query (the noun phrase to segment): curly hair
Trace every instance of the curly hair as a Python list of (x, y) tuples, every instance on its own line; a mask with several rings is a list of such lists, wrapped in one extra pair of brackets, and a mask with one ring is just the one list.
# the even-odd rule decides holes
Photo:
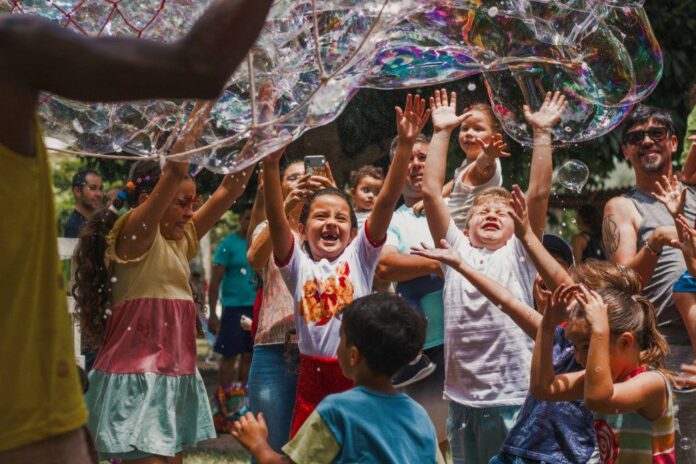
[[(106, 208), (99, 211), (87, 220), (81, 231), (78, 244), (74, 252), (75, 270), (75, 282), (72, 288), (72, 292), (76, 305), (76, 312), (79, 316), (81, 329), (86, 345), (93, 348), (103, 343), (112, 291), (109, 268), (105, 256), (108, 245), (106, 238), (118, 218), (117, 210), (122, 206), (122, 199), (114, 203), (115, 209)], [(127, 203), (132, 207), (136, 206), (141, 194), (152, 192), (161, 174), (158, 162), (144, 160), (135, 163), (130, 172), (128, 186), (123, 190), (127, 196)]]
[(355, 189), (358, 185), (361, 179), (368, 176), (380, 180), (384, 180), (385, 176), (384, 172), (382, 168), (371, 165), (366, 165), (356, 170), (351, 171), (349, 179), (349, 185), (351, 189)]

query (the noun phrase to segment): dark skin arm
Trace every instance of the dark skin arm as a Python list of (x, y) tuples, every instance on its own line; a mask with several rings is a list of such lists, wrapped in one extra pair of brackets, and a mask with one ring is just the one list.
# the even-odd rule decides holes
[(132, 38), (87, 38), (41, 18), (18, 15), (1, 15), (0, 20), (0, 143), (18, 153), (35, 157), (34, 124), (39, 92), (45, 91), (77, 100), (107, 102), (156, 98), (214, 98), (222, 89), (229, 76), (239, 64), (258, 35), (271, 4), (271, 0), (217, 0), (201, 17), (184, 38), (171, 44), (165, 44)]

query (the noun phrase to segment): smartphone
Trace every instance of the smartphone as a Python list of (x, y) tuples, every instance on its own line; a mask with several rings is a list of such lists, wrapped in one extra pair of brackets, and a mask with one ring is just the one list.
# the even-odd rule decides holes
[(304, 157), (305, 173), (307, 174), (320, 176), (327, 177), (326, 160), (325, 156), (321, 155), (309, 155)]

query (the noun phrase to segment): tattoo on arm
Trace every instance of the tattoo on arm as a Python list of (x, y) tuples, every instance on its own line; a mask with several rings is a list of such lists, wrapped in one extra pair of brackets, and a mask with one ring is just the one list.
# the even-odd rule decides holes
[(620, 232), (617, 224), (614, 220), (611, 213), (604, 218), (602, 226), (602, 237), (604, 246), (604, 250), (608, 257), (612, 257), (618, 248), (620, 243)]

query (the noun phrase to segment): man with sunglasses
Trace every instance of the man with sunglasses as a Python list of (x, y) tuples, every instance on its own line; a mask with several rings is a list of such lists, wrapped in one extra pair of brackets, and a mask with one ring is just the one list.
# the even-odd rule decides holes
[[(670, 179), (673, 174), (672, 159), (678, 148), (678, 141), (671, 115), (664, 110), (639, 104), (624, 122), (621, 149), (625, 159), (631, 163), (636, 177), (636, 186), (624, 195), (612, 198), (605, 207), (602, 231), (605, 253), (612, 262), (625, 265), (638, 272), (644, 285), (643, 293), (655, 306), (659, 330), (666, 338), (670, 346), (671, 354), (667, 361), (667, 368), (678, 371), (681, 363), (692, 363), (692, 350), (685, 324), (674, 303), (672, 292), (673, 285), (687, 268), (680, 250), (669, 246), (671, 240), (678, 238), (672, 217), (665, 206), (652, 196), (658, 192), (658, 182), (665, 176)], [(678, 415), (682, 436), (696, 436), (696, 397), (683, 394), (675, 397), (680, 407)], [(692, 224), (696, 215), (696, 189), (686, 186), (685, 214)], [(678, 456), (685, 451), (676, 449), (679, 462), (687, 458)]]

